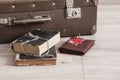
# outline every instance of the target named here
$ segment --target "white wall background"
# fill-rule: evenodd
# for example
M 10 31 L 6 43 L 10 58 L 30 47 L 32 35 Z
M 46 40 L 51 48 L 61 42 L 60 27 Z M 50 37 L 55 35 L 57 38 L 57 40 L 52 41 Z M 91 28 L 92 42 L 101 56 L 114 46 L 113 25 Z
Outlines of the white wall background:
M 120 0 L 99 0 L 99 4 L 102 4 L 105 5 L 103 4 L 107 5 L 105 4 L 110 5 L 120 5 Z

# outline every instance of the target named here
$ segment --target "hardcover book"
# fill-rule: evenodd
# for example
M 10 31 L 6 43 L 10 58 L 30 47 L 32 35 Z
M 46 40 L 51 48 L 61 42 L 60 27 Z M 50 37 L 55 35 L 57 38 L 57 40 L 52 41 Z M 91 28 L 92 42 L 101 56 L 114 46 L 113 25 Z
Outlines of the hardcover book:
M 55 45 L 54 47 L 50 48 L 49 51 L 47 51 L 43 54 L 41 56 L 37 56 L 22 54 L 16 54 L 15 61 L 15 65 L 20 66 L 34 65 L 55 65 L 56 63 L 56 59 L 57 57 L 55 49 Z
M 19 38 L 12 42 L 12 50 L 16 53 L 22 53 L 27 54 L 36 55 L 40 56 L 50 48 L 57 44 L 60 40 L 60 33 L 55 31 L 47 31 L 39 30 L 35 30 L 33 31 L 28 33 Z
M 59 51 L 62 53 L 70 54 L 83 55 L 94 45 L 95 40 L 86 40 L 88 39 L 84 40 L 80 38 L 71 38 L 59 48 Z

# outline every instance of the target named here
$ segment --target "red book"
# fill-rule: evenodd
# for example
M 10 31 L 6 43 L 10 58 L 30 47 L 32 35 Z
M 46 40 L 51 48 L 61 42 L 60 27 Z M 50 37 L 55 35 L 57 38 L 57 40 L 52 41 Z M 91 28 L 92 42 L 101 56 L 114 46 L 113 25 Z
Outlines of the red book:
M 94 45 L 95 40 L 86 40 L 88 39 L 84 40 L 81 38 L 71 38 L 59 48 L 59 51 L 62 53 L 70 54 L 83 55 Z

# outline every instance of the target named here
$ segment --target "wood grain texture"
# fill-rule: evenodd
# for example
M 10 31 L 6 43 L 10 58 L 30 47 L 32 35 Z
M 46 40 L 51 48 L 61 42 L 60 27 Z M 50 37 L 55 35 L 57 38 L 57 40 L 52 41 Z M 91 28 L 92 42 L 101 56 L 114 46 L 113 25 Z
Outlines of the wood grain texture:
M 84 76 L 85 78 L 85 80 L 120 80 L 120 56 L 120 36 L 119 38 L 120 32 L 120 5 L 99 5 L 98 8 L 98 30 L 96 34 L 91 36 L 83 36 L 83 38 L 92 39 L 96 40 L 95 44 L 87 53 L 87 54 L 81 57 L 81 56 L 74 55 L 62 54 L 57 51 L 58 52 L 58 56 L 57 65 L 53 66 L 24 66 L 26 67 L 20 66 L 14 66 L 13 61 L 14 63 L 14 54 L 11 52 L 10 51 L 9 44 L 1 44 L 0 47 L 0 80 L 84 80 Z M 56 48 L 60 47 L 68 38 L 62 38 L 60 43 L 56 46 Z M 82 65 L 83 63 L 83 67 L 82 69 Z M 84 74 L 83 72 L 84 70 Z

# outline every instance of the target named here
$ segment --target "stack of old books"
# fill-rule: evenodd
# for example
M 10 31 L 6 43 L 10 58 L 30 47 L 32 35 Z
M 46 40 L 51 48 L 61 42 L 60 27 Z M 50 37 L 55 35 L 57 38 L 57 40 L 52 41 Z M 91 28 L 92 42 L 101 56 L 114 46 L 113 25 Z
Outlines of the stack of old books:
M 51 31 L 35 30 L 33 31 L 28 33 L 19 38 L 12 42 L 12 49 L 16 56 L 15 59 L 15 65 L 55 65 L 56 63 L 56 59 L 57 57 L 56 53 L 55 46 L 60 40 L 60 34 L 59 32 Z

